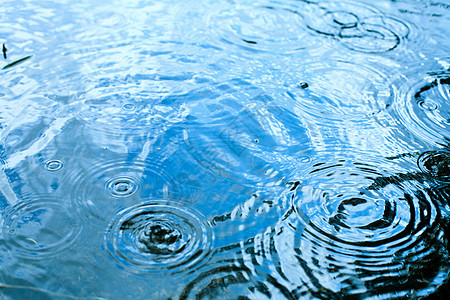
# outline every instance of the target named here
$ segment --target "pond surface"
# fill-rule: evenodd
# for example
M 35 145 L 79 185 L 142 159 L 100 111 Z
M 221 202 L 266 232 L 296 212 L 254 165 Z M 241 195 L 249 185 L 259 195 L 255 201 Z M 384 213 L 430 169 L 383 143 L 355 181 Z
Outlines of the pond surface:
M 3 0 L 0 9 L 0 42 L 4 43 L 0 87 L 0 294 L 5 299 L 270 299 L 337 299 L 350 297 L 369 299 L 397 299 L 448 294 L 450 217 L 450 3 L 445 0 L 352 1 L 232 0 L 160 1 L 118 0 L 44 1 Z

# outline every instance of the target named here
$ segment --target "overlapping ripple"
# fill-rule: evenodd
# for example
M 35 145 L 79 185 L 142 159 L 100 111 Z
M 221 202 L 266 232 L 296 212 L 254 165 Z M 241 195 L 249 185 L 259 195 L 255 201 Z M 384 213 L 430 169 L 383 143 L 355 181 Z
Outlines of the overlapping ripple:
M 2 179 L 4 183 L 2 188 L 2 192 L 8 195 L 9 201 L 11 203 L 19 202 L 20 195 L 42 194 L 54 192 L 59 189 L 60 180 L 64 173 L 65 169 L 65 161 L 58 159 L 48 159 L 52 157 L 58 157 L 58 153 L 51 151 L 44 151 L 32 156 L 25 156 L 23 161 L 22 161 L 14 168 L 5 168 L 2 173 Z M 23 184 L 24 181 L 28 184 Z
M 212 299 L 225 297 L 257 299 L 294 299 L 288 290 L 283 287 L 281 283 L 277 282 L 275 278 L 265 272 L 263 267 L 258 268 L 258 270 L 252 270 L 244 266 L 239 266 L 230 263 L 229 265 L 218 266 L 202 273 L 196 280 L 187 285 L 179 299 Z
M 178 298 L 284 299 L 417 298 L 434 293 L 444 282 L 448 287 L 450 222 L 449 189 L 449 119 L 448 5 L 441 1 L 265 0 L 106 1 L 98 0 L 67 1 L 6 0 L 2 2 L 0 45 L 6 43 L 7 58 L 0 56 L 0 68 L 20 58 L 32 57 L 1 72 L 0 95 L 0 288 L 12 291 L 4 297 L 29 297 Z
M 223 178 L 246 185 L 277 185 L 282 178 L 281 174 L 274 172 L 270 172 L 271 167 L 267 161 L 263 158 L 252 156 L 253 154 L 239 144 L 241 142 L 248 144 L 253 143 L 257 147 L 255 139 L 247 138 L 247 140 L 240 141 L 223 139 L 219 137 L 211 137 L 209 132 L 206 136 L 202 134 L 197 136 L 190 134 L 189 147 L 190 153 L 193 153 L 196 161 L 206 169 Z M 247 160 L 243 161 L 239 158 L 246 156 Z M 236 152 L 228 152 L 234 148 Z
M 374 7 L 364 3 L 351 2 L 347 1 L 320 1 L 316 3 L 310 3 L 308 0 L 308 5 L 306 6 L 305 21 L 307 27 L 314 32 L 321 35 L 330 36 L 341 42 L 348 48 L 355 51 L 366 53 L 380 53 L 390 51 L 396 48 L 407 37 L 411 30 L 409 25 L 404 21 L 398 18 L 383 14 Z
M 237 244 L 231 245 L 218 249 L 214 254 L 214 260 L 212 260 L 206 265 L 196 272 L 196 277 L 186 285 L 179 297 L 181 299 L 216 299 L 220 298 L 239 299 L 243 298 L 248 299 L 295 299 L 295 295 L 290 290 L 291 283 L 277 274 L 276 266 L 271 259 L 270 254 L 273 245 L 269 245 L 272 234 L 270 228 L 265 233 Z
M 240 90 L 234 89 L 224 84 L 228 90 L 216 99 L 205 101 L 205 105 L 199 105 L 192 111 L 193 122 L 187 124 L 182 133 L 183 146 L 196 161 L 202 167 L 225 179 L 248 186 L 270 186 L 279 185 L 283 179 L 283 172 L 296 157 L 295 153 L 305 148 L 310 142 L 302 123 L 297 116 L 284 107 L 273 104 L 273 99 L 263 93 L 255 95 L 255 88 L 251 86 Z M 208 124 L 203 124 L 196 118 L 206 113 L 210 115 L 212 121 Z M 263 135 L 267 131 L 273 132 L 273 135 Z M 274 165 L 278 166 L 278 171 L 274 172 Z M 239 101 L 249 102 L 243 106 Z M 274 151 L 278 152 L 276 156 L 272 155 Z
M 331 291 L 348 294 L 370 296 L 381 295 L 385 297 L 414 295 L 419 296 L 427 295 L 443 283 L 447 275 L 446 261 L 448 257 L 447 241 L 441 225 L 441 214 L 434 200 L 416 181 L 405 181 L 394 184 L 378 185 L 379 179 L 389 175 L 395 168 L 386 164 L 382 169 L 368 162 L 360 163 L 341 160 L 334 163 L 316 163 L 308 173 L 298 193 L 294 194 L 291 199 L 292 207 L 284 217 L 292 229 L 297 233 L 296 250 L 304 265 L 308 268 L 313 279 Z M 334 279 L 333 275 L 338 269 L 340 275 Z
M 302 7 L 292 4 L 285 4 L 275 1 L 265 1 L 256 3 L 252 2 L 242 1 L 237 5 L 233 3 L 229 3 L 222 1 L 213 9 L 209 8 L 209 12 L 206 16 L 206 23 L 210 30 L 209 34 L 220 43 L 224 43 L 234 45 L 251 52 L 270 52 L 285 53 L 311 48 L 315 48 L 321 43 L 316 39 L 311 37 L 303 24 Z
M 12 251 L 21 257 L 29 259 L 44 259 L 68 248 L 72 244 L 79 234 L 82 228 L 81 220 L 75 214 L 70 202 L 48 195 L 41 195 L 19 202 L 5 210 L 1 218 L 1 238 L 9 243 Z
M 106 233 L 104 247 L 108 254 L 122 266 L 133 272 L 148 274 L 171 274 L 179 272 L 190 272 L 199 264 L 207 258 L 213 246 L 214 237 L 213 232 L 208 222 L 203 215 L 194 208 L 173 200 L 152 200 L 120 211 L 110 224 Z
M 102 137 L 107 136 L 112 141 L 126 141 L 146 134 L 150 128 L 152 130 L 154 138 L 162 133 L 167 126 L 167 122 L 174 122 L 181 121 L 184 108 L 176 109 L 172 107 L 161 105 L 148 95 L 133 96 L 128 93 L 123 95 L 117 94 L 105 97 L 83 101 L 83 107 L 77 116 L 83 125 L 83 131 L 86 135 Z
M 359 122 L 367 122 L 367 118 L 374 116 L 385 110 L 391 103 L 394 90 L 390 80 L 390 76 L 384 68 L 375 69 L 361 61 L 329 58 L 328 60 L 313 60 L 298 66 L 297 72 L 301 73 L 304 78 L 308 78 L 309 86 L 305 91 L 298 88 L 289 90 L 289 95 L 296 100 L 296 105 L 299 109 L 298 114 L 306 114 L 308 118 L 312 118 L 317 123 L 322 125 L 335 126 L 336 122 L 344 120 L 351 120 Z

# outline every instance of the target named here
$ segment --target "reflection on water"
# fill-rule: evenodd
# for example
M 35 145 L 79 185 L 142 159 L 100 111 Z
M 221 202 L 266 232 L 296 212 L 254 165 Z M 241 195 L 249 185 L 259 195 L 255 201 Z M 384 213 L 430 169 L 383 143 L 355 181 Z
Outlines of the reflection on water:
M 379 299 L 448 296 L 450 219 L 449 153 L 449 5 L 436 1 L 331 1 L 279 0 L 125 1 L 64 1 L 4 0 L 0 26 L 0 43 L 4 45 L 0 64 L 2 79 L 0 86 L 0 293 L 6 300 L 21 297 L 45 299 L 98 297 L 128 299 L 305 299 L 356 298 Z

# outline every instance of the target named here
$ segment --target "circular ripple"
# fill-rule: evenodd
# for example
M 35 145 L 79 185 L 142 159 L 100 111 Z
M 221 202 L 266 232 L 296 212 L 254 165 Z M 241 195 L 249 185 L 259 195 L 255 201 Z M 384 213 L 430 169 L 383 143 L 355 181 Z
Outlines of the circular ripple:
M 163 104 L 165 98 L 171 91 L 162 91 L 163 87 L 168 86 L 174 94 L 180 92 L 171 87 L 178 87 L 182 84 L 174 84 L 160 78 L 162 76 L 138 74 L 137 75 L 107 79 L 106 87 L 99 86 L 88 95 L 89 99 L 83 100 L 76 117 L 82 125 L 82 132 L 95 143 L 105 143 L 116 145 L 121 141 L 128 141 L 132 139 L 139 139 L 151 133 L 152 137 L 157 137 L 164 134 L 168 127 L 183 121 L 188 112 L 187 104 L 175 103 L 175 99 L 179 99 L 177 94 Z M 150 82 L 146 88 L 138 84 L 141 80 Z M 179 82 L 189 78 L 185 77 L 177 80 Z M 135 82 L 134 90 L 130 87 Z M 122 88 L 126 90 L 121 92 Z
M 245 112 L 232 121 L 226 126 L 216 126 L 210 125 L 200 129 L 199 128 L 193 129 L 187 133 L 185 141 L 188 152 L 200 166 L 220 177 L 227 180 L 247 186 L 272 187 L 280 185 L 283 180 L 283 176 L 282 172 L 274 171 L 274 166 L 277 165 L 276 170 L 284 170 L 290 164 L 289 153 L 292 150 L 278 142 L 277 138 L 282 139 L 281 135 L 275 138 L 270 135 L 266 135 L 263 142 L 255 139 L 254 137 L 263 136 L 264 132 L 258 130 L 264 130 L 260 123 L 255 119 L 259 117 L 251 112 Z M 297 132 L 299 139 L 303 139 L 305 143 L 309 142 L 303 128 L 298 128 Z M 276 158 L 268 152 L 273 151 L 272 145 L 281 149 L 285 149 L 284 153 L 280 153 Z M 267 124 L 275 120 L 267 118 Z M 291 138 L 292 144 L 298 142 Z M 274 125 L 279 127 L 281 122 Z M 240 122 L 245 119 L 244 123 Z
M 135 104 L 131 103 L 124 103 L 126 104 L 122 105 L 122 109 L 123 109 L 127 111 L 132 111 L 136 110 L 136 108 Z
M 231 80 L 216 87 L 222 95 L 213 99 L 207 99 L 192 112 L 190 121 L 180 135 L 188 155 L 194 159 L 196 164 L 212 173 L 217 176 L 246 186 L 271 187 L 280 185 L 283 180 L 283 173 L 291 164 L 293 157 L 297 158 L 299 150 L 304 150 L 305 145 L 309 145 L 310 141 L 305 128 L 299 117 L 288 108 L 276 105 L 272 92 L 277 96 L 283 97 L 278 92 L 267 89 L 267 94 L 248 82 L 235 80 Z M 204 117 L 207 112 L 208 118 Z
M 425 141 L 433 143 L 440 142 L 444 139 L 450 139 L 450 112 L 448 108 L 448 104 L 450 100 L 450 72 L 443 72 L 436 76 L 427 76 L 423 79 L 413 80 L 417 73 L 412 73 L 405 76 L 398 84 L 399 92 L 394 106 L 400 120 L 406 128 Z
M 292 199 L 292 208 L 285 218 L 292 229 L 300 234 L 297 244 L 302 255 L 318 282 L 323 282 L 324 270 L 317 262 L 323 260 L 322 265 L 328 265 L 330 274 L 345 269 L 345 281 L 354 284 L 342 288 L 341 292 L 352 294 L 365 293 L 388 294 L 395 288 L 399 295 L 413 293 L 421 295 L 430 293 L 440 285 L 447 276 L 446 261 L 448 254 L 444 233 L 440 225 L 440 212 L 431 197 L 415 183 L 402 180 L 395 175 L 366 163 L 348 163 L 344 161 L 339 161 L 335 164 L 321 163 L 314 165 L 312 170 L 308 173 L 301 189 Z M 334 290 L 339 286 L 337 278 L 334 283 L 329 283 Z M 306 253 L 316 253 L 314 257 L 308 258 Z M 364 285 L 368 290 L 359 290 Z M 394 170 L 398 171 L 398 167 L 390 166 Z M 306 250 L 313 246 L 314 251 Z
M 308 7 L 309 14 L 305 14 L 305 20 L 308 28 L 319 34 L 334 37 L 340 41 L 351 50 L 368 53 L 373 53 L 386 52 L 395 49 L 400 43 L 402 39 L 407 37 L 410 31 L 410 27 L 406 23 L 399 19 L 382 14 L 377 10 L 369 5 L 342 1 L 332 2 L 323 1 L 316 4 L 310 4 Z
M 187 284 L 179 297 L 181 299 L 220 299 L 224 298 L 229 299 L 296 299 L 297 297 L 291 292 L 292 286 L 297 286 L 301 282 L 290 283 L 285 278 L 278 275 L 276 270 L 279 266 L 276 261 L 274 262 L 271 254 L 273 247 L 270 229 L 263 235 L 259 234 L 253 238 L 247 240 L 238 244 L 228 245 L 216 251 L 214 256 L 208 264 L 195 272 L 196 277 Z
M 113 178 L 109 180 L 106 184 L 106 188 L 108 192 L 109 193 L 114 196 L 121 197 L 126 197 L 131 195 L 135 193 L 139 186 L 138 184 L 139 180 L 133 177 L 119 176 L 120 177 Z
M 273 277 L 270 274 L 264 273 L 263 268 L 258 268 L 252 275 L 252 270 L 246 267 L 241 267 L 231 264 L 229 265 L 219 266 L 202 273 L 193 281 L 187 285 L 180 296 L 180 299 L 272 299 L 295 299 L 288 289 L 281 284 Z
M 296 91 L 290 94 L 296 101 L 296 105 L 300 108 L 301 112 L 305 113 L 314 118 L 316 122 L 322 123 L 325 125 L 333 125 L 335 121 L 350 120 L 364 120 L 368 116 L 373 116 L 384 110 L 390 104 L 393 91 L 388 75 L 361 62 L 359 63 L 340 60 L 329 60 L 325 62 L 323 61 L 312 62 L 301 66 L 299 72 L 315 84 L 306 90 L 300 92 Z
M 20 203 L 6 210 L 1 222 L 2 232 L 3 238 L 7 240 L 19 255 L 28 258 L 39 259 L 54 255 L 70 246 L 80 233 L 81 229 L 80 221 L 74 216 L 72 208 L 64 203 L 52 199 L 47 200 L 36 200 Z
M 141 197 L 165 197 L 175 190 L 170 177 L 164 170 L 163 166 L 149 161 L 143 161 L 138 159 L 127 157 L 123 157 L 122 159 L 90 161 L 79 161 L 78 164 L 73 164 L 71 170 L 65 173 L 60 186 L 70 197 L 79 208 L 82 213 L 95 220 L 102 222 L 109 219 L 112 214 L 119 209 L 136 204 L 141 202 Z
M 149 129 L 159 122 L 156 119 L 151 117 L 153 112 L 147 106 L 136 103 L 130 103 L 128 97 L 121 95 L 111 95 L 110 97 L 85 101 L 85 107 L 79 113 L 78 117 L 85 125 L 85 131 L 91 134 L 98 135 L 105 135 L 116 138 L 125 138 L 135 132 L 141 132 L 144 128 Z
M 429 174 L 436 179 L 441 181 L 448 182 L 450 181 L 450 152 L 441 150 L 443 151 L 431 151 L 425 152 L 421 154 L 418 160 L 418 165 L 421 171 L 425 173 Z
M 210 226 L 201 213 L 191 207 L 187 207 L 175 201 L 160 200 L 149 202 L 128 208 L 118 213 L 108 228 L 105 237 L 105 248 L 109 255 L 123 266 L 134 272 L 156 274 L 160 273 L 169 274 L 190 271 L 208 256 L 213 243 L 213 233 Z
M 265 6 L 250 3 L 241 3 L 237 6 L 231 3 L 225 4 L 221 2 L 219 8 L 210 9 L 205 23 L 209 24 L 214 38 L 226 43 L 236 45 L 250 51 L 287 52 L 308 48 L 314 46 L 314 41 L 309 35 L 302 22 L 301 10 L 297 10 L 297 7 L 286 7 L 275 3 L 271 3 Z M 217 12 L 212 15 L 211 12 Z
M 53 172 L 61 170 L 63 167 L 63 162 L 59 160 L 50 160 L 46 162 L 45 165 L 46 170 Z
M 251 153 L 246 149 L 241 146 L 237 153 L 232 150 L 232 144 L 236 144 L 239 148 L 239 141 L 229 141 L 219 138 L 206 135 L 199 136 L 190 138 L 188 147 L 188 151 L 201 166 L 219 176 L 232 181 L 250 185 L 257 185 L 264 184 L 262 180 L 266 179 L 265 172 L 269 167 L 265 161 L 256 157 L 251 157 Z M 247 159 L 242 159 L 242 157 L 247 157 Z

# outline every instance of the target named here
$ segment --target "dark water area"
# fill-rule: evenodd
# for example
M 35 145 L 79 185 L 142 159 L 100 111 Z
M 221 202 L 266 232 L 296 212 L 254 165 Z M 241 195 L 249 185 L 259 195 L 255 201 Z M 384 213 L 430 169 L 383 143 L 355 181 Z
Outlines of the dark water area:
M 441 0 L 319 1 L 285 0 L 238 1 L 228 0 L 172 1 L 113 0 L 49 1 L 3 0 L 0 9 L 0 41 L 3 45 L 0 67 L 0 290 L 1 299 L 443 299 L 449 296 L 450 210 L 450 2 Z

